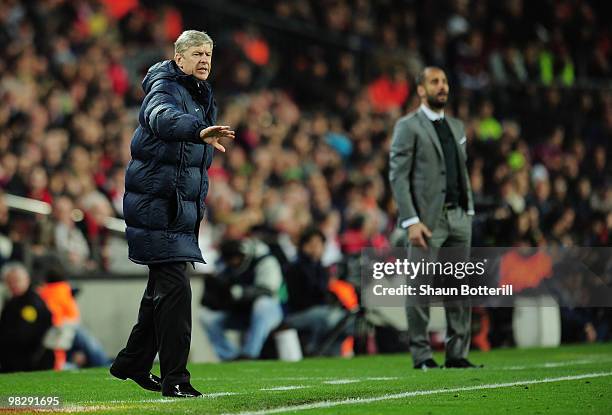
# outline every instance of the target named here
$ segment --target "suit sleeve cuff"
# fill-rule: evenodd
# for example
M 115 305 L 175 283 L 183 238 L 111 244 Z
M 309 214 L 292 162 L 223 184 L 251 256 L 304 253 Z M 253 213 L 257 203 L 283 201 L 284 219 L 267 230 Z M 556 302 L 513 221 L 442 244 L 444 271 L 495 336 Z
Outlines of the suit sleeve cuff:
M 400 226 L 402 229 L 406 229 L 412 225 L 417 223 L 421 221 L 420 220 L 418 216 L 414 216 L 416 217 L 409 218 L 404 220 L 400 222 Z

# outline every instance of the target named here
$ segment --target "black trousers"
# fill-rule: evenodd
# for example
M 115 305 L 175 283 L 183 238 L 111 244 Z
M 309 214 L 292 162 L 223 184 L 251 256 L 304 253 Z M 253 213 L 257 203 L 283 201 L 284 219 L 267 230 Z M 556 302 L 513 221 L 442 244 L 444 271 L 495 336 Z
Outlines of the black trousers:
M 191 342 L 191 288 L 189 279 L 186 272 L 187 262 L 176 262 L 150 265 L 148 282 L 140 304 L 138 320 L 131 332 L 126 346 L 118 355 L 113 365 L 121 373 L 128 375 L 148 374 L 151 370 L 156 353 L 159 352 L 161 370 L 162 388 L 167 391 L 174 385 L 190 381 L 190 374 L 186 368 Z

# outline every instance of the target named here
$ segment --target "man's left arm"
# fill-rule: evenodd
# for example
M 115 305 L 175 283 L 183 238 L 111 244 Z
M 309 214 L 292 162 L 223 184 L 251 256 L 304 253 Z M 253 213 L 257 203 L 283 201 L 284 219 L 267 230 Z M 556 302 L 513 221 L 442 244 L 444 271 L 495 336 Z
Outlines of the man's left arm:
M 144 122 L 157 137 L 165 141 L 187 141 L 199 144 L 203 144 L 201 133 L 207 126 L 205 122 L 194 116 L 183 111 L 181 104 L 176 98 L 177 92 L 175 92 L 176 87 L 169 83 L 161 84 L 155 85 L 145 98 L 143 111 L 142 113 Z

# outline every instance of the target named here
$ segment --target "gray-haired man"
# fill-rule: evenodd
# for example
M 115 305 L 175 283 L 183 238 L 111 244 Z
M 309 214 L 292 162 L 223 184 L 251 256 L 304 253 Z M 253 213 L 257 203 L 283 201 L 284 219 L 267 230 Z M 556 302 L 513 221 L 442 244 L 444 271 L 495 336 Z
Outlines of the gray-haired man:
M 215 126 L 217 110 L 210 85 L 206 81 L 211 71 L 213 42 L 206 33 L 192 30 L 181 33 L 175 44 L 174 60 L 163 61 L 152 66 L 143 80 L 143 87 L 146 94 L 139 115 L 139 125 L 134 134 L 131 145 L 132 159 L 128 166 L 125 179 L 124 212 L 130 260 L 149 266 L 149 278 L 140 306 L 137 324 L 133 328 L 126 346 L 118 355 L 110 370 L 112 375 L 122 379 L 130 378 L 145 389 L 162 392 L 163 396 L 180 397 L 196 397 L 202 395 L 190 385 L 190 374 L 186 367 L 191 341 L 191 289 L 187 271 L 187 263 L 204 262 L 198 243 L 199 226 L 205 212 L 204 203 L 209 187 L 207 171 L 211 164 L 214 150 L 226 151 L 219 141 L 224 138 L 233 139 L 234 133 L 229 126 Z M 155 356 L 159 352 L 162 379 L 150 373 Z
M 444 108 L 448 100 L 449 87 L 446 75 L 442 69 L 435 67 L 426 67 L 417 79 L 417 92 L 422 102 L 418 110 L 400 119 L 395 125 L 390 156 L 390 183 L 399 211 L 399 226 L 407 231 L 407 243 L 410 255 L 433 258 L 440 247 L 464 248 L 465 256 L 469 255 L 471 240 L 471 216 L 474 212 L 472 195 L 466 163 L 466 140 L 463 124 L 457 119 L 444 115 Z M 447 329 L 446 356 L 445 367 L 475 367 L 467 359 L 470 342 L 471 311 L 469 305 L 446 306 Z M 432 352 L 427 334 L 427 326 L 429 322 L 429 307 L 411 303 L 407 308 L 408 329 L 410 337 L 410 348 L 415 368 L 432 368 L 439 367 L 432 357 Z

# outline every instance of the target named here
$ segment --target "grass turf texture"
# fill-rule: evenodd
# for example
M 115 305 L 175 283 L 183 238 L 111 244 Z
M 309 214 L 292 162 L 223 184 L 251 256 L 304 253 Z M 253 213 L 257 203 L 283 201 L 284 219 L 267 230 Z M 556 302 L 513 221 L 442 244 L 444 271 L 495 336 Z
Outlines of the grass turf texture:
M 472 352 L 470 358 L 473 362 L 486 364 L 484 369 L 439 369 L 424 371 L 414 370 L 408 355 L 367 356 L 350 359 L 309 359 L 296 363 L 269 361 L 189 365 L 193 385 L 206 395 L 203 399 L 171 400 L 153 392 L 144 391 L 131 381 L 121 381 L 111 377 L 106 369 L 94 369 L 71 372 L 46 372 L 0 375 L 0 393 L 5 405 L 7 396 L 60 396 L 64 413 L 154 414 L 165 413 L 230 414 L 250 412 L 269 413 L 291 413 L 296 409 L 305 414 L 471 414 L 591 414 L 612 413 L 612 343 L 547 349 L 513 350 L 497 350 L 487 353 Z M 436 354 L 439 363 L 443 361 L 443 355 Z M 353 401 L 337 404 L 348 399 Z M 18 413 L 32 413 L 28 410 Z

